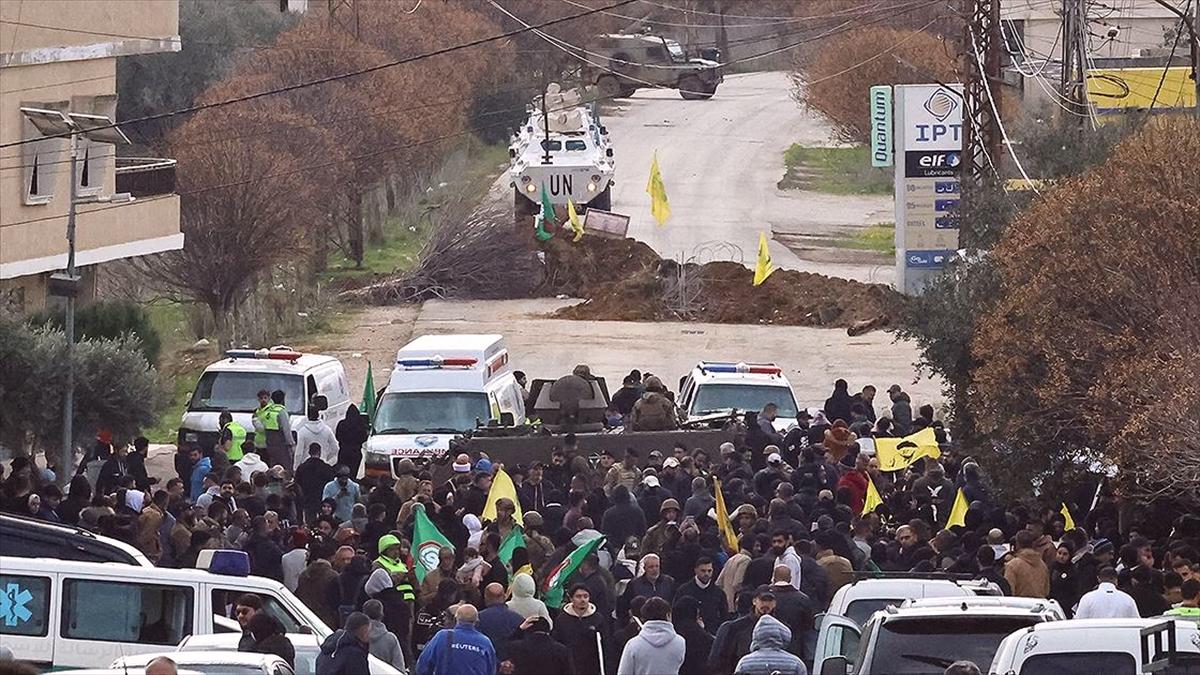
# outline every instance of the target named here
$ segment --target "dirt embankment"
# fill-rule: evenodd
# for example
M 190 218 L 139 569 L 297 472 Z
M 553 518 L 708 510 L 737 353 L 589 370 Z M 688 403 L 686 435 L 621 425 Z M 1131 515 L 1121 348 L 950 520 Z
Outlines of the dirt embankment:
M 565 238 L 556 238 L 543 245 L 547 277 L 542 289 L 548 294 L 563 294 L 587 299 L 584 303 L 560 310 L 555 316 L 572 319 L 646 321 L 681 320 L 717 323 L 770 324 L 844 328 L 855 334 L 894 324 L 900 317 L 904 297 L 886 286 L 788 270 L 777 270 L 759 287 L 752 286 L 753 271 L 736 262 L 723 261 L 685 265 L 682 270 L 676 262 L 662 259 L 647 246 L 631 239 L 620 240 L 586 237 L 576 244 Z

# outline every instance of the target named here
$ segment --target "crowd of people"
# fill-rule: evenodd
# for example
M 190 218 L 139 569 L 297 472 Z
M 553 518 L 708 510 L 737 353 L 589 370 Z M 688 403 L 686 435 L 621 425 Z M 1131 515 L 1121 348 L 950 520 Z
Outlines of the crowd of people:
M 876 407 L 874 386 L 852 393 L 840 379 L 822 409 L 781 434 L 774 427 L 775 405 L 748 415 L 740 441 L 713 448 L 677 446 L 647 453 L 591 454 L 585 440 L 568 434 L 546 462 L 502 467 L 497 458 L 456 456 L 447 479 L 435 479 L 439 469 L 401 460 L 395 476 L 359 478 L 339 457 L 360 449 L 325 447 L 337 435 L 312 426 L 304 459 L 290 467 L 264 461 L 251 435 L 224 434 L 211 451 L 181 447 L 173 475 L 161 483 L 146 472 L 147 439 L 136 438 L 129 449 L 102 434 L 63 494 L 53 484 L 52 470 L 18 458 L 0 487 L 0 507 L 24 515 L 78 526 L 134 544 L 157 566 L 194 567 L 201 550 L 227 547 L 247 552 L 252 574 L 278 579 L 336 632 L 325 642 L 317 674 L 365 673 L 367 653 L 419 674 L 730 675 L 805 674 L 813 659 L 814 621 L 842 586 L 879 572 L 956 574 L 993 583 L 1005 594 L 1056 599 L 1069 617 L 1200 615 L 1200 516 L 1184 514 L 1174 522 L 1125 523 L 1112 493 L 1097 488 L 1092 499 L 1000 502 L 980 466 L 955 448 L 929 405 L 914 410 L 901 386 L 890 387 L 888 405 Z M 864 441 L 911 434 L 932 428 L 942 452 L 884 473 Z M 241 648 L 285 654 L 276 624 L 255 609 L 252 596 L 238 600 L 236 617 L 246 631 Z M 435 568 L 418 575 L 410 548 L 419 511 L 447 538 Z M 632 374 L 614 399 L 633 414 L 640 400 L 661 407 L 661 381 L 641 393 Z M 564 584 L 556 578 L 574 550 L 604 537 Z M 491 499 L 491 482 L 502 470 L 515 486 L 516 499 Z M 734 531 L 728 537 L 718 526 L 717 480 Z M 522 528 L 524 547 L 503 553 L 502 544 L 514 527 Z M 947 526 L 958 493 L 970 503 L 964 519 Z M 552 580 L 563 589 L 561 604 L 544 602 Z M 881 499 L 867 508 L 872 489 Z

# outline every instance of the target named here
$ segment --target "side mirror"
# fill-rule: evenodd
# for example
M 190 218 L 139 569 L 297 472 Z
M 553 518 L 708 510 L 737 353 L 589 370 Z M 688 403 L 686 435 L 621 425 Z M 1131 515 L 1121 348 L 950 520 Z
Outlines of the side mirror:
M 612 148 L 608 148 L 605 153 L 607 157 L 613 157 L 613 150 Z
M 823 663 L 819 675 L 847 675 L 849 666 L 848 659 L 844 656 L 832 656 L 826 658 Z
M 322 395 L 315 395 L 310 400 L 310 407 L 319 411 L 324 411 L 328 409 L 328 400 L 326 396 Z
M 501 426 L 511 427 L 515 425 L 515 417 L 513 413 L 509 412 L 503 412 L 500 414 L 499 421 Z

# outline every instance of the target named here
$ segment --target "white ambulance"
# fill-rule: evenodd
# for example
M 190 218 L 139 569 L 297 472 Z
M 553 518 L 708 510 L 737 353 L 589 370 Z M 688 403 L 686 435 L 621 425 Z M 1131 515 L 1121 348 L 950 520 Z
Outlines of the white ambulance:
M 773 425 L 778 432 L 785 432 L 797 423 L 798 407 L 791 386 L 780 367 L 772 363 L 718 362 L 699 362 L 680 384 L 680 407 L 689 421 L 718 413 L 760 411 L 768 403 L 777 404 L 779 411 Z
M 254 432 L 253 413 L 258 407 L 257 393 L 261 390 L 272 392 L 279 390 L 285 392 L 285 402 L 293 432 L 306 420 L 306 405 L 312 404 L 323 410 L 322 418 L 333 430 L 344 417 L 350 403 L 349 390 L 343 364 L 332 356 L 302 353 L 285 346 L 278 346 L 267 349 L 231 349 L 226 352 L 226 358 L 209 365 L 196 383 L 178 430 L 177 440 L 179 447 L 198 444 L 205 452 L 213 447 L 220 435 L 219 416 L 222 410 L 230 410 L 234 420 L 250 432 Z M 263 439 L 257 439 L 259 446 L 263 447 Z
M 522 389 L 514 378 L 505 341 L 501 335 L 429 335 L 418 337 L 400 349 L 386 389 L 379 399 L 370 437 L 364 448 L 364 475 L 395 475 L 395 466 L 402 458 L 425 459 L 446 453 L 452 438 L 493 420 L 505 426 L 524 424 L 526 420 Z

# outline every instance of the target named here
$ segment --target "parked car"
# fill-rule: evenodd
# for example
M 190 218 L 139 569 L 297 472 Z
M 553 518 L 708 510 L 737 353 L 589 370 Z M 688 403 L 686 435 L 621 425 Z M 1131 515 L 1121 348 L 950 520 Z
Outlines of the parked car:
M 287 638 L 291 641 L 295 650 L 295 675 L 314 675 L 316 660 L 320 652 L 320 639 L 311 634 L 288 634 Z M 224 634 L 196 635 L 184 639 L 179 646 L 179 651 L 235 651 L 242 634 Z M 400 675 L 403 671 L 392 666 L 373 656 L 368 657 L 371 675 Z
M 153 568 L 153 563 L 137 548 L 119 540 L 101 536 L 81 528 L 9 514 L 0 514 L 0 550 L 4 555 L 25 558 L 49 558 L 85 562 L 112 562 Z
M 165 656 L 173 660 L 179 667 L 205 675 L 295 675 L 292 667 L 278 655 L 247 652 L 234 651 L 157 652 L 140 654 L 118 658 L 110 666 L 115 669 L 144 668 L 150 661 L 161 656 Z
M 1200 628 L 1192 621 L 1172 621 L 1167 618 L 1139 619 L 1122 618 L 1071 620 L 1039 624 L 1015 631 L 1002 641 L 988 671 L 992 675 L 1137 675 L 1147 671 L 1142 648 L 1150 636 L 1143 636 L 1143 632 L 1156 627 L 1174 632 L 1174 643 L 1178 651 L 1175 655 L 1156 654 L 1174 660 L 1173 664 L 1157 672 L 1169 675 L 1193 675 L 1200 672 Z M 1154 661 L 1155 650 L 1147 649 L 1145 653 Z

